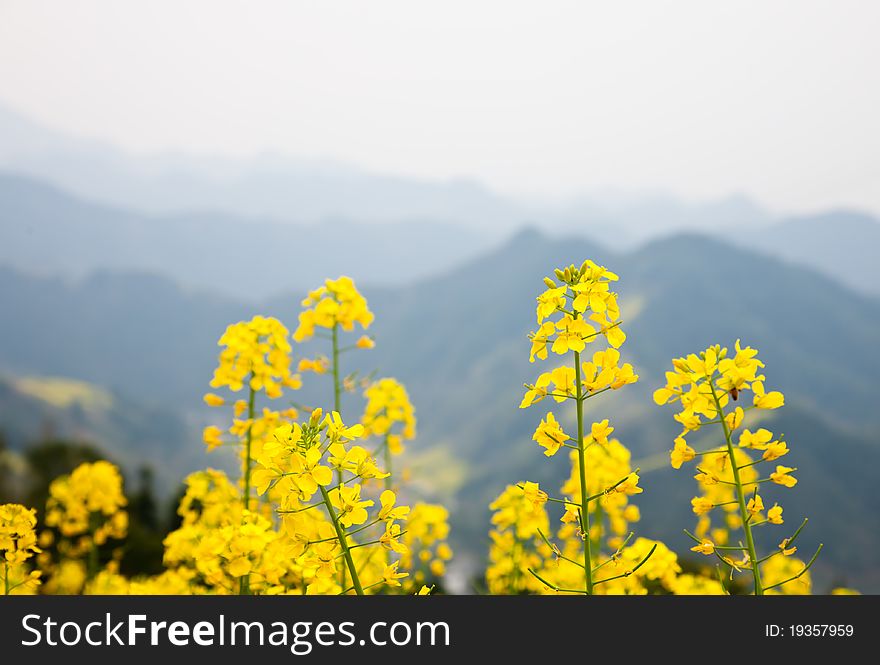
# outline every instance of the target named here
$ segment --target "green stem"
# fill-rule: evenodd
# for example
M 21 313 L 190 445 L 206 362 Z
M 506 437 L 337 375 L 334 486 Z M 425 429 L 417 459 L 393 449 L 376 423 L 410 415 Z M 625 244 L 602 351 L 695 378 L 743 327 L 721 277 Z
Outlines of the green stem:
M 389 444 L 389 435 L 387 432 L 384 437 L 383 447 L 385 467 L 384 472 L 389 475 L 384 479 L 384 485 L 387 491 L 392 489 L 392 477 L 391 473 L 392 465 L 392 457 Z M 391 561 L 391 550 L 385 550 L 385 561 L 386 565 L 390 565 Z
M 244 498 L 244 508 L 249 511 L 250 501 L 250 490 L 251 460 L 253 421 L 255 410 L 255 398 L 256 392 L 253 388 L 249 386 L 248 411 L 248 417 L 249 423 L 246 435 L 244 467 L 243 472 Z M 249 574 L 239 578 L 239 595 L 248 595 L 250 591 Z
M 772 589 L 786 584 L 799 578 L 807 572 L 813 564 L 822 550 L 824 545 L 820 543 L 816 551 L 812 557 L 802 570 L 796 574 L 782 581 L 773 584 L 767 587 L 767 589 Z
M 584 401 L 581 375 L 580 352 L 574 351 L 576 394 L 577 429 L 577 437 L 579 472 L 581 507 L 581 526 L 584 533 L 584 554 L 585 588 L 587 594 L 591 595 L 593 591 L 592 566 L 589 508 L 587 493 L 585 462 L 584 433 L 583 406 Z
M 323 486 L 319 486 L 326 508 L 335 528 L 347 567 L 352 579 L 354 589 L 358 595 L 365 595 L 359 579 L 358 573 L 353 561 L 345 532 L 341 526 L 327 491 Z M 341 586 L 345 589 L 345 583 Z
M 583 594 L 587 593 L 584 590 L 570 589 L 560 587 L 546 580 L 537 573 L 533 569 L 529 568 L 528 571 L 533 576 L 548 587 L 558 592 L 569 593 Z
M 341 414 L 341 389 L 339 377 L 339 354 L 338 323 L 334 323 L 331 336 L 332 346 L 332 371 L 334 395 L 334 411 Z M 347 586 L 347 577 L 345 568 L 340 569 L 340 585 L 344 590 Z M 343 471 L 337 468 L 337 482 L 340 487 L 343 483 Z M 322 489 L 322 493 L 326 493 L 326 490 Z M 327 504 L 329 510 L 331 504 Z M 361 590 L 359 595 L 363 595 Z
M 341 413 L 341 388 L 339 378 L 339 353 L 338 330 L 338 324 L 334 324 L 332 331 L 332 368 L 334 387 L 334 410 Z
M 736 488 L 737 501 L 739 505 L 741 519 L 746 538 L 746 542 L 753 573 L 755 595 L 763 595 L 764 591 L 761 580 L 758 559 L 746 504 L 744 491 L 735 457 L 731 434 L 721 404 L 710 376 L 708 380 L 720 419 L 725 438 L 732 471 Z
M 255 391 L 250 387 L 248 403 L 248 418 L 250 423 L 247 430 L 245 448 L 245 454 L 243 474 L 244 494 L 244 505 L 245 509 L 249 509 L 250 499 L 251 452 L 252 444 L 252 439 L 253 421 L 255 409 Z

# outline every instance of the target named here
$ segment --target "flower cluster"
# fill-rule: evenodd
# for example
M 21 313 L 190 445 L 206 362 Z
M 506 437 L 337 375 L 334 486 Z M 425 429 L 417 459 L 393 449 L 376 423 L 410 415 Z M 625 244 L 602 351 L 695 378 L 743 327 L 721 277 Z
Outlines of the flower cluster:
M 270 399 L 282 397 L 282 387 L 299 388 L 301 383 L 298 376 L 291 374 L 290 365 L 291 348 L 288 330 L 280 321 L 271 317 L 255 316 L 249 321 L 243 321 L 229 326 L 217 343 L 223 348 L 219 356 L 219 362 L 210 385 L 214 388 L 226 387 L 233 392 L 241 391 L 246 385 L 253 391 L 264 391 Z M 213 406 L 223 404 L 222 397 L 206 396 L 206 401 Z
M 756 532 L 784 523 L 782 506 L 765 500 L 762 488 L 774 485 L 790 489 L 797 484 L 796 469 L 776 462 L 790 453 L 786 441 L 766 428 L 744 428 L 747 412 L 777 409 L 785 404 L 783 393 L 764 389 L 765 376 L 760 371 L 764 366 L 754 348 L 742 346 L 737 339 L 733 353 L 717 344 L 700 353 L 673 360 L 673 370 L 666 373 L 666 385 L 654 392 L 656 404 L 679 403 L 680 409 L 673 417 L 683 426 L 670 453 L 671 465 L 677 469 L 697 458 L 695 475 L 702 492 L 691 500 L 693 512 L 699 517 L 696 534 L 687 533 L 696 543 L 691 549 L 703 555 L 716 557 L 730 570 L 730 577 L 746 568 L 751 572 L 754 593 L 760 595 L 770 591 L 785 591 L 793 581 L 802 584 L 819 551 L 806 565 L 798 560 L 791 575 L 777 574 L 779 570 L 791 570 L 793 565 L 779 563 L 798 550 L 793 544 L 806 522 L 767 555 L 759 558 L 756 543 Z M 723 444 L 698 452 L 688 444 L 686 437 L 707 425 L 717 425 L 723 437 Z M 710 515 L 719 508 L 724 516 L 723 523 L 713 529 Z M 734 543 L 729 531 L 743 531 L 745 542 Z M 769 464 L 771 469 L 762 479 L 759 469 L 761 464 Z M 751 401 L 745 397 L 751 391 Z
M 403 441 L 413 439 L 416 434 L 416 424 L 415 411 L 405 387 L 393 378 L 381 378 L 370 385 L 364 393 L 366 403 L 361 421 L 365 429 L 365 436 L 383 437 L 383 445 L 391 455 L 403 454 Z
M 544 279 L 547 289 L 537 297 L 536 317 L 539 328 L 528 336 L 531 341 L 530 362 L 548 359 L 550 352 L 561 357 L 571 354 L 572 363 L 541 374 L 533 384 L 528 384 L 519 408 L 526 408 L 549 397 L 560 404 L 570 400 L 575 402 L 575 430 L 573 436 L 566 432 L 560 419 L 551 411 L 541 420 L 532 437 L 548 458 L 554 456 L 563 448 L 571 449 L 572 477 L 562 490 L 566 498 L 552 498 L 534 483 L 526 482 L 520 486 L 525 499 L 537 508 L 550 501 L 564 507 L 563 526 L 559 534 L 563 547 L 551 543 L 545 530 L 537 533 L 556 559 L 567 563 L 561 578 L 557 571 L 528 569 L 548 589 L 593 595 L 597 585 L 631 576 L 631 570 L 620 576 L 594 578 L 594 573 L 609 562 L 600 563 L 603 525 L 606 519 L 615 535 L 608 545 L 620 545 L 628 523 L 638 519 L 638 509 L 627 506 L 627 496 L 640 493 L 638 472 L 629 468 L 629 452 L 616 440 L 608 438 L 615 429 L 606 418 L 593 423 L 587 431 L 583 408 L 587 400 L 609 390 L 617 390 L 639 379 L 629 363 L 621 365 L 619 348 L 626 338 L 621 326 L 617 294 L 610 289 L 610 283 L 618 280 L 618 275 L 588 260 L 579 267 L 572 266 L 554 271 L 559 284 L 549 277 Z M 609 345 L 593 352 L 589 360 L 582 361 L 582 353 L 601 338 Z M 655 553 L 655 548 L 647 551 L 639 567 Z
M 103 545 L 108 538 L 121 539 L 125 537 L 128 525 L 128 516 L 124 509 L 127 501 L 123 493 L 123 480 L 117 466 L 105 461 L 80 464 L 70 475 L 58 477 L 50 484 L 45 521 L 47 526 L 57 528 L 65 538 L 84 536 L 96 545 Z
M 486 572 L 486 582 L 489 593 L 496 595 L 531 593 L 542 593 L 546 586 L 528 571 L 541 569 L 551 554 L 551 548 L 537 534 L 549 532 L 549 518 L 543 502 L 530 500 L 519 485 L 510 485 L 489 505 L 493 513 L 491 520 L 493 527 L 490 533 L 489 563 Z
M 265 443 L 255 454 L 254 485 L 261 496 L 271 489 L 281 498 L 278 510 L 284 529 L 300 550 L 311 555 L 304 567 L 313 569 L 319 589 L 337 588 L 342 592 L 353 590 L 360 594 L 383 583 L 397 586 L 404 573 L 396 571 L 400 562 L 388 563 L 372 583 L 364 585 L 360 578 L 371 569 L 356 565 L 356 559 L 365 559 L 365 548 L 372 546 L 398 555 L 408 550 L 400 540 L 402 530 L 400 525 L 409 515 L 410 507 L 398 505 L 395 493 L 389 489 L 382 492 L 378 502 L 364 495 L 362 483 L 371 479 L 383 478 L 388 474 L 379 468 L 367 449 L 353 443 L 365 432 L 362 425 L 347 426 L 336 411 L 325 416 L 320 409 L 313 411 L 308 421 L 279 426 L 274 433 L 274 441 Z
M 0 550 L 3 565 L 0 571 L 0 584 L 6 596 L 17 590 L 24 591 L 33 590 L 40 584 L 40 571 L 26 571 L 24 563 L 34 555 L 42 552 L 37 545 L 36 526 L 37 522 L 36 511 L 17 504 L 1 504 L 0 509 Z
M 407 549 L 401 555 L 401 568 L 412 572 L 412 584 L 420 586 L 430 580 L 439 580 L 445 575 L 447 562 L 452 558 L 453 552 L 448 542 L 450 530 L 448 510 L 443 505 L 420 502 L 413 505 L 406 524 L 406 529 L 401 536 L 401 540 Z
M 368 329 L 374 319 L 374 315 L 369 309 L 366 300 L 357 289 L 353 280 L 345 275 L 335 280 L 326 279 L 324 285 L 310 292 L 302 302 L 304 309 L 299 315 L 299 324 L 293 335 L 294 340 L 298 342 L 311 338 L 315 333 L 316 327 L 334 330 L 339 327 L 346 331 L 352 331 L 357 323 L 364 329 Z M 370 347 L 369 343 L 361 342 L 361 347 Z

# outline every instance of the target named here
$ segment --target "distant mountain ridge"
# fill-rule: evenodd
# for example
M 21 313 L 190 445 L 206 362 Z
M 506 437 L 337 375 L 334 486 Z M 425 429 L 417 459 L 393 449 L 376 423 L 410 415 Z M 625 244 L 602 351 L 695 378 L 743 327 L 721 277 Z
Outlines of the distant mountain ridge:
M 300 225 L 220 214 L 197 213 L 151 216 L 85 201 L 36 179 L 0 172 L 0 262 L 34 274 L 80 276 L 99 270 L 140 270 L 167 275 L 186 287 L 222 293 L 253 302 L 293 287 L 303 288 L 326 274 L 349 272 L 361 276 L 361 281 L 381 286 L 405 283 L 445 272 L 503 242 L 505 235 L 471 226 L 432 222 L 372 224 L 341 219 L 323 224 Z M 843 211 L 761 226 L 742 226 L 726 215 L 736 209 L 749 210 L 748 201 L 733 201 L 716 212 L 716 234 L 728 241 L 821 272 L 862 293 L 880 296 L 880 263 L 873 259 L 880 249 L 880 222 L 868 215 Z M 597 208 L 589 215 L 590 223 L 579 223 L 576 214 L 566 221 L 570 234 L 596 239 L 605 246 L 632 249 L 643 244 L 626 241 L 626 226 L 621 220 L 634 213 L 625 209 L 610 214 Z
M 731 233 L 726 236 L 733 242 L 802 265 L 829 275 L 861 293 L 880 296 L 880 225 L 877 218 L 857 211 L 838 210 L 781 221 L 750 233 Z
M 183 214 L 155 217 L 87 202 L 33 179 L 0 172 L 0 228 L 4 237 L 0 247 L 0 262 L 36 274 L 82 276 L 97 270 L 140 270 L 169 276 L 187 287 L 230 294 L 253 302 L 290 288 L 291 283 L 303 288 L 323 275 L 351 271 L 376 284 L 405 282 L 445 270 L 490 248 L 499 241 L 476 229 L 434 222 L 373 224 L 337 220 L 333 224 L 300 225 L 214 214 Z

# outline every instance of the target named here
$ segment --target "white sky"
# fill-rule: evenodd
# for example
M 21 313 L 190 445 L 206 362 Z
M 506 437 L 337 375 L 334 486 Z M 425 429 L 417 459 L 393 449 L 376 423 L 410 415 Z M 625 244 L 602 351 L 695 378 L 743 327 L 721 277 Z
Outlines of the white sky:
M 603 188 L 665 190 L 694 201 L 742 191 L 779 210 L 805 210 L 840 204 L 880 210 L 880 3 L 870 1 L 646 2 L 459 1 L 227 1 L 57 2 L 0 0 L 0 102 L 54 129 L 105 140 L 135 152 L 175 151 L 243 156 L 266 152 L 346 161 L 375 171 L 433 178 L 472 176 L 503 192 L 552 197 Z

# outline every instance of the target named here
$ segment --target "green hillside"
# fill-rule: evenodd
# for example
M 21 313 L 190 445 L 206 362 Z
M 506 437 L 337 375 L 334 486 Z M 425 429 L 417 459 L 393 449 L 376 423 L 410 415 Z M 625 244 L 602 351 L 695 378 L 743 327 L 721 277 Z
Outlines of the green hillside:
M 154 470 L 160 489 L 166 492 L 174 491 L 182 470 L 202 462 L 191 444 L 198 431 L 186 423 L 176 411 L 165 407 L 148 406 L 81 381 L 54 377 L 23 376 L 19 377 L 0 376 L 0 434 L 11 450 L 20 453 L 25 447 L 45 441 L 61 440 L 91 444 L 108 454 L 131 472 L 146 464 Z

